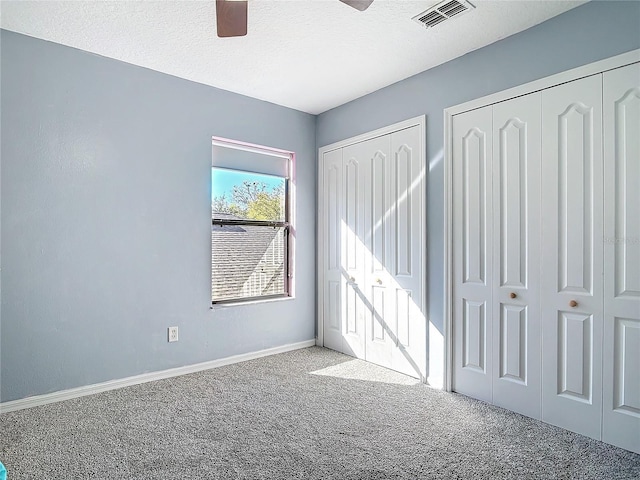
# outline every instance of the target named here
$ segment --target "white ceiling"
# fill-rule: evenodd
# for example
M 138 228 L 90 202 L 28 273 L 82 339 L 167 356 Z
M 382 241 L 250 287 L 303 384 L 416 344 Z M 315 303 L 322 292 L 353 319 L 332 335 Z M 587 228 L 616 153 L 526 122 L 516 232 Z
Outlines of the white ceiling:
M 447 21 L 429 30 L 412 21 L 412 17 L 439 2 L 431 0 L 376 0 L 367 11 L 359 12 L 335 0 L 250 0 L 247 37 L 220 39 L 215 34 L 215 1 L 107 1 L 1 1 L 0 24 L 2 28 L 55 42 L 307 112 L 317 114 L 533 26 L 579 5 L 586 1 L 548 0 L 527 1 L 517 0 L 470 0 L 477 8 L 469 13 Z

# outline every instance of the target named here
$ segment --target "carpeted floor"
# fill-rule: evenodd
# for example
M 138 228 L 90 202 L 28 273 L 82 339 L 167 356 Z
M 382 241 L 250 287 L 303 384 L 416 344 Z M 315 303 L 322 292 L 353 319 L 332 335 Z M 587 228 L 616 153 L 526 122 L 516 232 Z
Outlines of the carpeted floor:
M 159 381 L 26 410 L 0 415 L 0 460 L 8 467 L 8 480 L 37 479 L 422 479 L 640 479 L 640 456 L 462 396 L 434 390 L 410 378 L 326 349 L 314 347 L 166 380 Z

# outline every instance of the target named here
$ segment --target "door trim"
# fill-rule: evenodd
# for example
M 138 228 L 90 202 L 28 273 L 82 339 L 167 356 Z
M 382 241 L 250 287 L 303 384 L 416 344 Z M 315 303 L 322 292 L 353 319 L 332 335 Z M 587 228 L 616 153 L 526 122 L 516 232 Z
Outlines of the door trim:
M 317 187 L 317 199 L 319 200 L 324 189 L 323 168 L 324 154 L 345 147 L 416 126 L 420 127 L 420 135 L 422 142 L 420 154 L 423 162 L 426 166 L 426 115 L 421 115 L 365 133 L 318 148 L 317 175 L 318 180 Z M 319 220 L 324 218 L 324 211 L 323 202 L 317 201 L 317 238 L 316 261 L 317 282 L 316 293 L 317 316 L 316 321 L 316 346 L 324 346 L 323 303 L 319 295 L 324 281 L 323 260 L 324 243 L 323 232 Z M 423 195 L 423 221 L 421 226 L 422 266 L 424 270 L 423 287 L 423 313 L 427 319 L 427 288 L 426 273 L 427 261 L 426 228 L 427 194 L 426 189 L 427 181 L 425 172 Z M 428 333 L 428 324 L 426 329 Z
M 444 235 L 445 263 L 444 282 L 445 348 L 444 389 L 452 392 L 453 356 L 453 348 L 452 287 L 453 273 L 452 269 L 453 253 L 452 243 L 453 239 L 452 224 L 453 220 L 452 173 L 452 122 L 455 115 L 553 87 L 558 85 L 626 66 L 640 61 L 640 48 L 622 54 L 588 64 L 521 85 L 485 96 L 444 109 L 444 194 L 445 216 Z

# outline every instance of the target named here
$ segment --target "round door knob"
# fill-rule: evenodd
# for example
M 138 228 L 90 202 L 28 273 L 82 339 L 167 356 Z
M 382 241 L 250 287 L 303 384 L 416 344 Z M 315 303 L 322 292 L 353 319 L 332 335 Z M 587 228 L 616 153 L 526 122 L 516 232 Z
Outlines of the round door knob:
M 518 296 L 517 295 L 515 292 L 511 292 L 510 294 L 510 298 L 513 299 L 514 299 Z
M 355 282 L 355 277 L 351 276 L 349 278 L 350 283 L 351 282 Z
M 376 283 L 380 285 L 382 284 L 382 280 L 379 278 L 377 278 L 376 281 Z
M 576 307 L 578 306 L 578 302 L 575 300 L 571 300 L 569 303 L 570 306 L 572 307 Z

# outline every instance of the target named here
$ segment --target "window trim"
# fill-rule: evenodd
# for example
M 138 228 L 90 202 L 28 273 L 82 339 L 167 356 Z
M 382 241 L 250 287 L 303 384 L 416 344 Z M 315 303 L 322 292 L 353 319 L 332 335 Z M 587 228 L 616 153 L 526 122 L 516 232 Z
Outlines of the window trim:
M 241 219 L 211 219 L 211 226 L 237 225 L 273 227 L 274 228 L 284 228 L 284 293 L 249 297 L 240 297 L 217 300 L 210 298 L 212 307 L 222 305 L 242 304 L 248 302 L 279 299 L 294 298 L 293 263 L 295 238 L 293 224 L 294 219 L 293 198 L 295 175 L 295 156 L 294 152 L 237 141 L 213 136 L 212 141 L 212 147 L 224 147 L 281 158 L 287 161 L 287 176 L 273 175 L 284 179 L 285 189 L 284 221 Z M 214 165 L 212 160 L 211 168 L 234 169 Z M 250 171 L 242 170 L 249 173 L 264 174 L 258 170 Z M 213 242 L 210 249 L 213 256 Z M 213 292 L 213 283 L 209 291 Z M 213 271 L 210 277 L 213 282 Z

